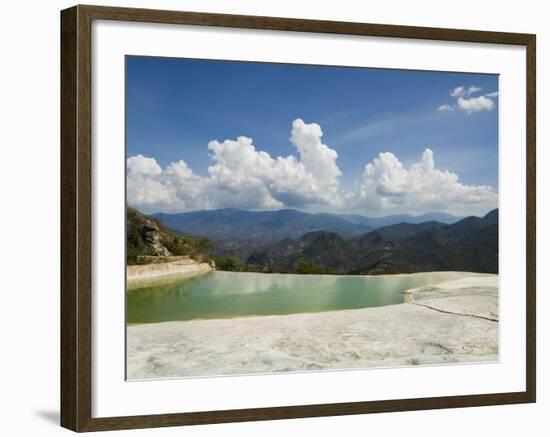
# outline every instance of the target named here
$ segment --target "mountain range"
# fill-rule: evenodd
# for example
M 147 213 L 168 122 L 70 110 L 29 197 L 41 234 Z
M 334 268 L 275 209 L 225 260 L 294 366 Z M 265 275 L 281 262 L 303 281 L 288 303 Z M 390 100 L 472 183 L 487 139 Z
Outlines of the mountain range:
M 220 248 L 229 249 L 234 249 L 238 246 L 252 246 L 271 243 L 287 238 L 298 239 L 308 232 L 319 231 L 335 232 L 345 237 L 364 234 L 381 226 L 385 226 L 401 223 L 421 223 L 429 221 L 435 221 L 450 224 L 458 221 L 462 218 L 440 213 L 432 213 L 419 216 L 398 215 L 376 218 L 367 217 L 359 215 L 342 215 L 326 213 L 307 213 L 289 209 L 285 209 L 273 211 L 250 211 L 227 208 L 226 209 L 208 210 L 171 214 L 165 213 L 156 213 L 151 216 L 181 235 L 193 235 L 206 237 L 216 242 Z
M 464 218 L 462 217 L 453 216 L 445 213 L 434 212 L 413 216 L 404 214 L 398 215 L 392 215 L 381 217 L 368 217 L 356 214 L 340 215 L 338 216 L 352 223 L 367 225 L 376 228 L 383 226 L 387 226 L 400 223 L 409 223 L 418 224 L 430 221 L 435 221 L 447 224 L 452 224 Z
M 449 270 L 498 273 L 498 210 L 495 209 L 483 217 L 468 217 L 450 225 L 434 221 L 419 223 L 402 223 L 381 227 L 361 235 L 347 238 L 337 232 L 317 231 L 307 233 L 298 239 L 286 239 L 255 249 L 244 262 L 267 272 L 293 272 L 299 262 L 306 262 L 340 274 L 383 274 Z

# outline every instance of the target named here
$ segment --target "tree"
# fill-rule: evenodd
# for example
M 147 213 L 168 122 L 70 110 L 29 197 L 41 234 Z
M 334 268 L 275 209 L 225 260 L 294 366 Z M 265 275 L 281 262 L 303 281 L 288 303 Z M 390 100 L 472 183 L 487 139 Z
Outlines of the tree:
M 295 267 L 295 272 L 299 274 L 333 274 L 336 272 L 332 268 L 326 267 L 309 260 L 301 259 L 296 262 Z
M 236 258 L 228 256 L 223 256 L 215 258 L 216 269 L 224 271 L 232 271 L 241 272 L 246 270 L 246 265 L 241 262 Z

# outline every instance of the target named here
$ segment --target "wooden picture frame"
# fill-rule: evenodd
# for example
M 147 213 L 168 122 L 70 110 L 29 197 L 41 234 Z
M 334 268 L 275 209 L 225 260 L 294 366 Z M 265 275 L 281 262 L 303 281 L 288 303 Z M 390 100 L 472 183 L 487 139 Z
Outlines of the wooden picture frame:
M 526 34 L 372 24 L 217 14 L 88 6 L 75 6 L 61 12 L 61 426 L 78 432 L 152 427 L 344 415 L 536 402 L 536 258 L 535 233 L 536 199 L 535 139 L 536 83 L 535 74 L 536 35 Z M 374 401 L 214 411 L 202 411 L 172 414 L 144 415 L 125 417 L 92 418 L 92 213 L 92 163 L 91 136 L 92 96 L 91 89 L 92 49 L 91 28 L 93 20 L 106 20 L 272 30 L 462 42 L 514 45 L 526 47 L 526 103 L 527 186 L 526 309 L 526 390 L 521 392 Z

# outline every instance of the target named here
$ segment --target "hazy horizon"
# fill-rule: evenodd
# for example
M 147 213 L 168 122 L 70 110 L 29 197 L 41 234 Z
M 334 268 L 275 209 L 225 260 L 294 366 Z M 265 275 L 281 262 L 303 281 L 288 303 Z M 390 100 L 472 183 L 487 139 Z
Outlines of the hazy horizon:
M 378 216 L 352 213 L 345 213 L 321 211 L 317 212 L 302 211 L 298 209 L 292 208 L 266 209 L 251 209 L 228 207 L 208 209 L 198 209 L 182 211 L 174 211 L 170 212 L 154 211 L 147 212 L 142 208 L 127 204 L 127 207 L 133 208 L 144 214 L 152 216 L 156 214 L 183 214 L 201 212 L 209 212 L 226 210 L 230 210 L 246 212 L 269 212 L 292 211 L 308 214 L 325 214 L 339 216 L 359 216 L 367 218 L 384 218 L 403 215 L 404 216 L 419 217 L 427 215 L 435 215 L 439 214 L 459 219 L 468 217 L 468 215 L 454 215 L 443 212 L 431 211 L 418 214 L 406 214 L 408 213 L 382 215 Z M 472 215 L 480 218 L 486 215 L 495 209 L 498 210 L 498 206 L 478 215 Z

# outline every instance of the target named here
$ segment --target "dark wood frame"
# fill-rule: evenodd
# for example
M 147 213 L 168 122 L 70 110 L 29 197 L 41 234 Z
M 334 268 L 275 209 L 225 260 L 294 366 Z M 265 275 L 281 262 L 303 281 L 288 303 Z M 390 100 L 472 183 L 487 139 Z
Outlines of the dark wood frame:
M 80 5 L 61 11 L 61 425 L 77 432 L 136 428 L 344 415 L 536 402 L 536 244 L 535 240 L 536 192 L 535 140 L 536 82 L 536 35 L 526 34 L 342 22 L 250 16 L 88 6 Z M 92 418 L 92 393 L 91 242 L 91 169 L 91 28 L 92 20 L 112 20 L 291 31 L 324 33 L 515 45 L 526 47 L 527 133 L 527 248 L 526 391 L 520 392 L 312 405 L 167 414 Z

